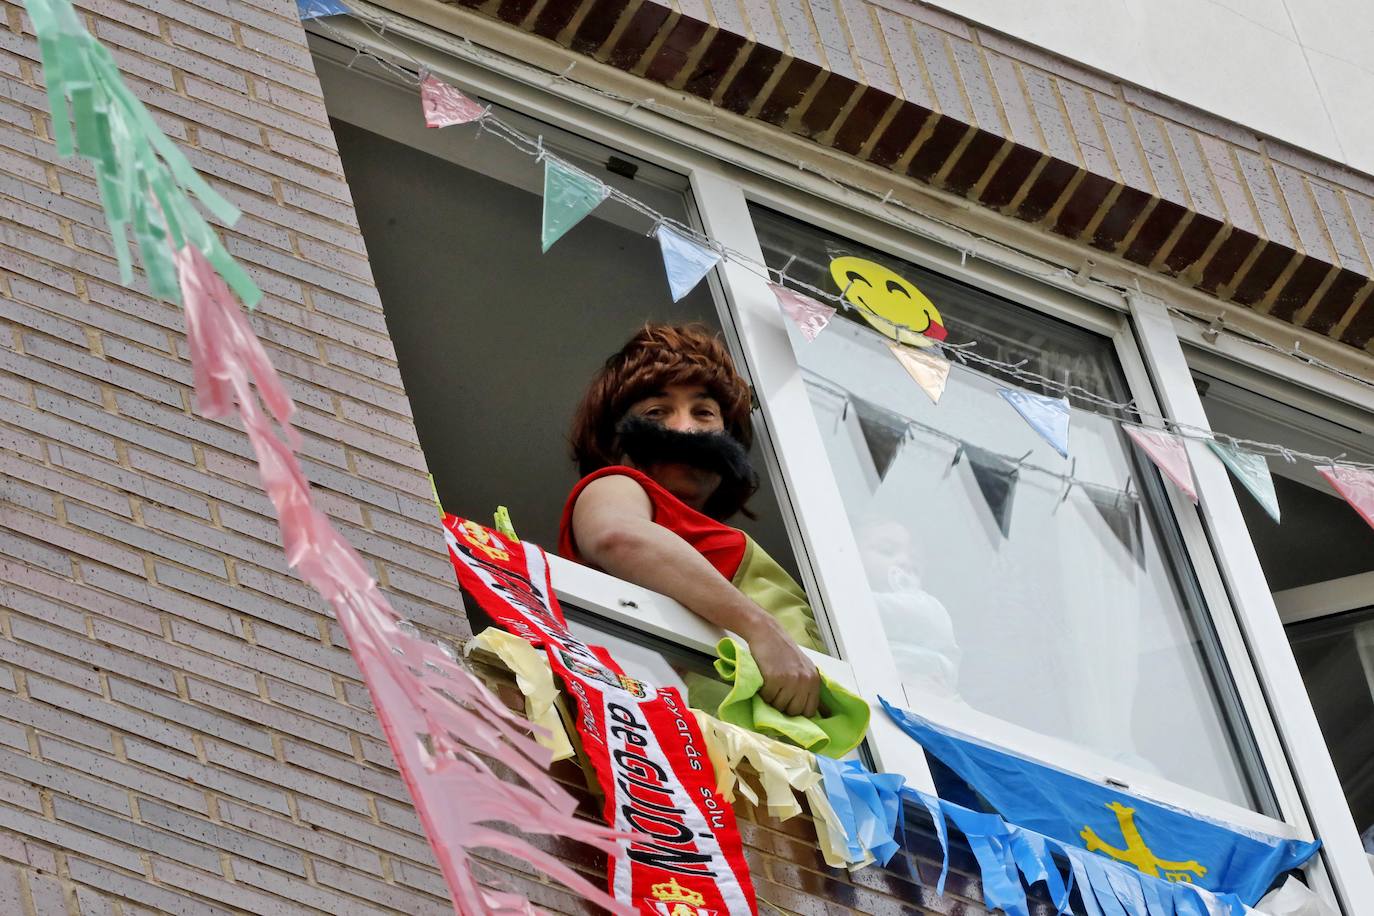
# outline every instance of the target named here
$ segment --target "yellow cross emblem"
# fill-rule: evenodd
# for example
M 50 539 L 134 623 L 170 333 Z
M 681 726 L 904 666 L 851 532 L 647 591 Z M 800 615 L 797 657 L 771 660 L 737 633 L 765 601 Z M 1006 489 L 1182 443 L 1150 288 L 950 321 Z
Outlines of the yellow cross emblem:
M 1125 844 L 1124 848 L 1116 848 L 1102 840 L 1092 828 L 1086 826 L 1080 833 L 1089 852 L 1102 852 L 1114 859 L 1128 863 L 1146 875 L 1163 878 L 1170 881 L 1192 883 L 1193 875 L 1202 876 L 1206 874 L 1207 869 L 1195 860 L 1183 861 L 1164 860 L 1156 856 L 1146 844 L 1134 821 L 1135 809 L 1111 801 L 1105 806 L 1114 812 Z

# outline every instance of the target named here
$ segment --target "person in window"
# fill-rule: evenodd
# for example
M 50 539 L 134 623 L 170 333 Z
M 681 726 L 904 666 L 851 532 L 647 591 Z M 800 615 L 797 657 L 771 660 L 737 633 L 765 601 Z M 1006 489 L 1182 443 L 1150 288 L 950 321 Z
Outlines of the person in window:
M 752 439 L 750 391 L 719 337 L 700 325 L 674 326 L 647 324 L 608 360 L 593 379 L 574 418 L 571 435 L 573 456 L 583 476 L 568 497 L 560 527 L 559 554 L 675 599 L 698 616 L 746 639 L 765 680 L 761 697 L 780 712 L 811 717 L 818 711 L 819 673 L 799 647 L 823 650 L 813 613 L 800 586 L 746 534 L 725 522 L 742 511 L 758 484 L 747 454 Z

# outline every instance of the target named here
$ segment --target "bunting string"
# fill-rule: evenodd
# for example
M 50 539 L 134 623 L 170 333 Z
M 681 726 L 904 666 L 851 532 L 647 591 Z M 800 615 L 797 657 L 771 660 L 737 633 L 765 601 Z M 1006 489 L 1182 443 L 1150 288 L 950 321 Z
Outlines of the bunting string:
M 1323 465 L 1339 465 L 1374 473 L 1374 463 L 1306 452 L 1286 445 L 1240 437 L 1192 425 L 1141 408 L 1134 399 L 1119 401 L 1077 384 L 1048 376 L 1026 367 L 1026 361 L 1011 362 L 980 354 L 975 341 L 956 344 L 940 342 L 934 346 L 956 365 L 972 371 L 984 370 L 1051 396 L 1071 399 L 1074 408 L 1124 425 L 1146 424 L 1166 429 L 1183 438 L 1203 442 L 1218 442 L 1236 451 Z M 489 106 L 474 122 L 480 131 L 498 139 L 537 162 L 551 163 L 603 192 L 605 197 L 645 217 L 651 224 L 650 234 L 662 238 L 661 227 L 667 227 L 680 238 L 785 289 L 798 290 L 838 310 L 860 312 L 842 293 L 834 293 L 788 275 L 787 265 L 776 269 L 715 240 L 695 228 L 661 212 L 549 151 L 541 136 L 532 136 L 502 120 Z M 414 87 L 429 73 L 424 64 L 385 36 L 386 18 L 362 9 L 351 0 L 348 15 L 366 28 L 386 50 L 406 62 L 404 66 L 365 47 L 324 19 L 312 19 L 311 26 Z M 965 236 L 970 247 L 962 251 L 968 256 L 981 256 L 980 249 L 989 246 L 1024 258 L 1031 257 L 1014 248 L 912 209 L 888 194 L 880 198 L 887 206 L 905 210 Z M 1019 269 L 1019 273 L 1039 279 L 1089 281 L 1129 296 L 1132 291 L 1041 260 L 1047 269 L 1040 272 Z M 1306 354 L 1285 350 L 1266 341 L 1237 334 L 1237 339 L 1253 343 L 1374 388 L 1371 384 Z M 921 335 L 919 330 L 865 310 L 862 317 L 889 329 L 894 337 Z M 661 108 L 650 100 L 637 101 L 578 82 L 577 87 L 607 98 L 657 110 Z M 481 49 L 464 37 L 462 46 L 475 57 L 510 64 L 508 60 Z M 804 169 L 848 191 L 872 193 L 808 166 Z M 898 221 L 904 229 L 947 245 L 948 240 L 919 225 Z M 1197 316 L 1173 308 L 1178 315 L 1197 321 Z M 555 81 L 572 81 L 567 72 L 554 76 Z M 662 113 L 679 116 L 685 113 L 665 108 Z M 998 261 L 999 266 L 1015 269 L 1017 265 Z
M 1139 291 L 1092 275 L 1093 261 L 1085 260 L 1076 269 L 1056 263 L 916 208 L 897 197 L 893 187 L 881 191 L 834 175 L 821 168 L 792 159 L 774 148 L 760 145 L 760 151 L 847 192 L 879 202 L 894 224 L 922 238 L 948 246 L 949 238 L 928 228 L 928 224 L 957 235 L 964 243 L 957 247 L 963 264 L 968 258 L 980 258 L 1025 277 L 1099 288 L 1124 297 Z M 345 14 L 368 30 L 375 40 L 407 65 L 381 57 L 323 19 L 313 19 L 309 25 L 414 87 L 426 69 L 421 61 L 386 37 L 387 28 L 402 21 L 397 15 L 357 0 L 328 0 L 347 10 Z M 714 115 L 686 111 L 679 105 L 664 105 L 651 98 L 635 99 L 573 79 L 575 62 L 559 75 L 480 47 L 466 36 L 458 37 L 464 56 L 476 62 L 517 68 L 551 86 L 567 84 L 582 92 L 636 108 L 640 107 L 676 120 L 710 124 L 719 121 Z M 1242 343 L 1281 355 L 1331 373 L 1367 389 L 1374 390 L 1374 383 L 1311 355 L 1297 343 L 1290 349 L 1212 316 L 1204 316 L 1172 305 L 1168 308 L 1175 316 L 1205 325 Z M 689 227 L 661 217 L 720 251 L 727 260 L 776 276 L 778 271 L 756 263 L 740 261 L 737 252 L 729 252 Z M 616 196 L 618 201 L 656 220 L 662 216 Z M 853 308 L 826 291 L 811 289 L 841 307 Z M 902 219 L 903 214 L 918 218 L 921 223 Z M 894 329 L 911 330 L 890 321 Z M 992 257 L 993 252 L 1007 257 Z

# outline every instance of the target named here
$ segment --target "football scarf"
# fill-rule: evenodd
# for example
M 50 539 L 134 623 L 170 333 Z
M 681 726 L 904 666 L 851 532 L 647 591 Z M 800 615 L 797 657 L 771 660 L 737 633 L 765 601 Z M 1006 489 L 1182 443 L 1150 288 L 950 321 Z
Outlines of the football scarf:
M 546 650 L 551 665 L 577 703 L 577 728 L 605 795 L 604 818 L 613 828 L 636 837 L 609 859 L 609 889 L 617 899 L 653 916 L 749 916 L 756 913 L 754 894 L 732 808 L 716 790 L 716 779 L 699 726 L 676 688 L 658 688 L 625 675 L 604 648 L 584 644 L 570 633 L 552 590 L 547 561 L 539 546 L 509 539 L 476 523 L 445 515 L 445 535 L 460 584 L 496 624 Z

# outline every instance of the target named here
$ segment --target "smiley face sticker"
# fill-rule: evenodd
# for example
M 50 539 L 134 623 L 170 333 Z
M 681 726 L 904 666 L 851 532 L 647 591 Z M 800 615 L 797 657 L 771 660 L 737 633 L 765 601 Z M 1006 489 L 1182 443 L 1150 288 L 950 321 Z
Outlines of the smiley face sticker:
M 929 347 L 947 338 L 947 331 L 935 306 L 918 288 L 888 268 L 873 261 L 853 256 L 840 256 L 830 262 L 830 273 L 848 301 L 858 307 L 860 313 L 871 326 L 900 343 L 920 347 Z M 900 332 L 893 325 L 905 326 Z

